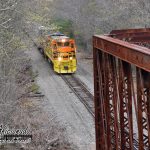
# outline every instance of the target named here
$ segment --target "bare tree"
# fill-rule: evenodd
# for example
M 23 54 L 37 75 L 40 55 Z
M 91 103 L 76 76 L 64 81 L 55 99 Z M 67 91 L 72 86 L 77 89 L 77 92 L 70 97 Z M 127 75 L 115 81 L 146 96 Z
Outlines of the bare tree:
M 18 85 L 16 81 L 20 71 L 27 65 L 27 61 L 24 56 L 20 49 L 21 49 L 22 44 L 18 34 L 21 30 L 21 17 L 18 13 L 17 9 L 19 9 L 21 5 L 19 0 L 2 0 L 0 4 L 0 110 L 1 114 L 0 119 L 0 123 L 8 123 L 10 118 L 9 114 L 15 109 L 15 105 L 17 101 L 17 99 L 19 95 L 20 94 L 18 88 L 19 89 Z

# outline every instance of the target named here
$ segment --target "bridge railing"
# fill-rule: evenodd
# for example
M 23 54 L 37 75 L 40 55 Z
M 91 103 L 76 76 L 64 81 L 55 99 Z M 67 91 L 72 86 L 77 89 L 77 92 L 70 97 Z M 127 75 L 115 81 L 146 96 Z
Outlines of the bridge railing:
M 135 149 L 144 150 L 150 148 L 150 49 L 124 41 L 108 36 L 101 36 L 95 35 L 93 38 L 94 77 L 94 91 L 95 113 L 96 140 L 96 150 L 127 150 L 125 149 L 131 150 Z

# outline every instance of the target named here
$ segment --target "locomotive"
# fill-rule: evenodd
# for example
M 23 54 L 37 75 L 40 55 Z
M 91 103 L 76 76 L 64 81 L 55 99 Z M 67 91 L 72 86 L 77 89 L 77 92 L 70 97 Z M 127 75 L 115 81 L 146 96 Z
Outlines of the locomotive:
M 53 68 L 55 72 L 63 74 L 64 73 L 75 73 L 77 68 L 76 51 L 76 47 L 74 39 L 69 38 L 71 37 L 66 36 L 63 34 L 59 32 L 54 33 L 50 34 L 44 34 L 44 33 L 40 31 L 38 41 L 38 48 L 43 55 L 47 58 L 48 61 L 52 63 Z

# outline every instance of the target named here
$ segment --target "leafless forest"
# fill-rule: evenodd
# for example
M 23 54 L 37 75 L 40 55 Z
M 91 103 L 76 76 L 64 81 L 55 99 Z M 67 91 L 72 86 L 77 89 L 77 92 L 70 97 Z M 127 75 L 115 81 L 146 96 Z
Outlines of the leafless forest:
M 85 0 L 1 0 L 0 3 L 0 115 L 0 124 L 8 125 L 11 128 L 25 128 L 34 129 L 34 133 L 37 138 L 32 145 L 30 145 L 28 149 L 40 149 L 38 150 L 46 149 L 45 144 L 46 146 L 47 141 L 43 140 L 39 143 L 39 139 L 42 134 L 48 139 L 53 135 L 57 135 L 57 129 L 64 131 L 58 125 L 53 131 L 53 126 L 55 126 L 55 120 L 44 132 L 41 128 L 42 124 L 46 119 L 46 114 L 42 113 L 39 113 L 34 116 L 31 112 L 32 111 L 36 112 L 37 108 L 31 103 L 32 95 L 38 94 L 38 86 L 35 81 L 38 73 L 34 72 L 31 65 L 30 58 L 26 53 L 26 51 L 31 43 L 24 32 L 25 29 L 29 29 L 31 35 L 36 38 L 32 32 L 33 28 L 39 26 L 57 26 L 63 32 L 70 35 L 76 39 L 79 49 L 87 53 L 92 53 L 92 35 L 95 34 L 109 33 L 111 30 L 118 29 L 145 27 L 150 27 L 150 0 Z M 67 143 L 65 138 L 61 138 L 57 144 L 63 145 L 56 148 L 59 149 L 76 149 L 72 147 Z M 0 145 L 0 149 L 12 149 L 8 146 Z M 24 146 L 21 145 L 14 144 L 15 149 L 22 147 Z M 42 120 L 39 121 L 37 116 L 41 115 Z M 51 132 L 48 136 L 47 134 L 51 129 Z M 32 119 L 33 115 L 36 119 Z M 49 124 L 48 120 L 46 124 Z M 63 133 L 62 133 L 61 137 L 63 137 Z

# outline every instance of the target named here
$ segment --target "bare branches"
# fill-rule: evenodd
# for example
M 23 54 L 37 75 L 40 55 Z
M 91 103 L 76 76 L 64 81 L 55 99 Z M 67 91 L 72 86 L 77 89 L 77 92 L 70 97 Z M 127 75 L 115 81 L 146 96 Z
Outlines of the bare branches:
M 17 0 L 13 0 L 5 1 L 2 0 L 0 7 L 0 19 L 1 17 L 0 22 L 0 30 L 1 28 L 8 29 L 12 26 L 9 24 L 11 24 L 13 12 L 11 12 L 15 9 L 16 9 L 18 2 L 17 4 Z
M 12 5 L 5 8 L 0 9 L 0 11 L 4 11 L 11 10 L 17 5 L 17 2 L 13 4 Z
M 15 98 L 14 95 L 16 93 L 15 88 L 12 88 L 15 83 L 15 76 L 17 73 L 18 67 L 20 70 L 20 67 L 17 58 L 18 57 L 17 55 L 18 51 L 17 51 L 20 46 L 19 42 L 21 42 L 16 38 L 16 34 L 14 28 L 19 29 L 19 23 L 16 27 L 15 23 L 19 15 L 17 13 L 17 16 L 15 10 L 17 9 L 19 0 L 1 0 L 0 7 L 0 105 L 2 101 L 10 101 L 9 99 L 11 96 L 13 100 Z
M 12 19 L 10 17 L 9 19 L 0 24 L 0 26 L 6 29 L 10 28 L 10 26 L 5 26 L 5 24 L 9 23 Z

